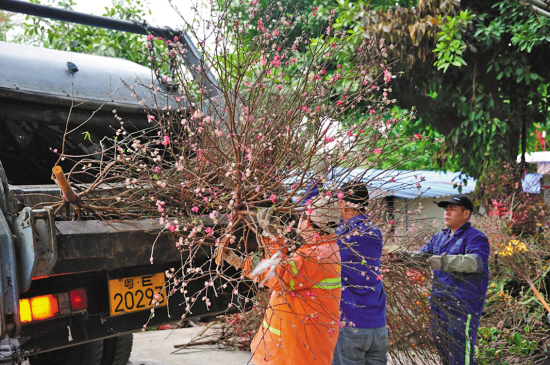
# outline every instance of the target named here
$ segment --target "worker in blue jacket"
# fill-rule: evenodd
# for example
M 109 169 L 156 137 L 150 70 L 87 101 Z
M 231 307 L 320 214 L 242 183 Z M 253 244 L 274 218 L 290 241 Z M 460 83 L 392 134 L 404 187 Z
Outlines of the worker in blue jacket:
M 342 272 L 342 297 L 340 306 L 342 327 L 340 331 L 333 359 L 332 365 L 387 365 L 388 335 L 386 324 L 386 297 L 382 282 L 380 263 L 383 243 L 381 231 L 372 224 L 365 211 L 369 197 L 368 190 L 365 184 L 352 181 L 344 185 L 340 190 L 338 204 L 340 209 L 341 219 L 336 231 L 341 258 Z
M 438 233 L 424 246 L 420 250 L 420 254 L 429 255 L 427 262 L 433 270 L 434 281 L 429 302 L 433 315 L 431 319 L 431 327 L 433 339 L 444 364 L 455 365 L 474 365 L 474 348 L 481 315 L 486 297 L 489 277 L 488 262 L 490 247 L 487 237 L 480 231 L 472 227 L 469 221 L 473 208 L 473 204 L 469 197 L 463 194 L 459 194 L 446 201 L 439 202 L 438 206 L 444 208 L 444 222 L 447 228 Z

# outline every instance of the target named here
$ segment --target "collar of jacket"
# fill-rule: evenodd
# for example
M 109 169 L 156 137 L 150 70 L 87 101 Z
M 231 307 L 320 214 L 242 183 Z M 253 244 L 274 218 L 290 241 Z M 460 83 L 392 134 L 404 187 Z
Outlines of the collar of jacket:
M 341 218 L 339 226 L 336 232 L 338 235 L 342 235 L 347 233 L 351 227 L 353 227 L 364 222 L 368 220 L 368 216 L 367 216 L 363 214 L 359 214 L 359 215 L 353 217 L 344 222 Z
M 464 224 L 464 225 L 457 229 L 453 235 L 453 237 L 456 237 L 460 235 L 465 231 L 470 228 L 471 228 L 471 224 L 472 223 L 468 222 Z M 450 232 L 450 228 L 441 229 L 443 233 L 444 231 L 448 236 Z

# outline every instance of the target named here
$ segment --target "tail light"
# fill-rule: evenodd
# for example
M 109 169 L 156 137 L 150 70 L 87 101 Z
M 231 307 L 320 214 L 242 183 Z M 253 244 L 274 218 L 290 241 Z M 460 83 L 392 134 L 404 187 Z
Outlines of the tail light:
M 22 323 L 27 323 L 32 321 L 32 313 L 31 309 L 30 300 L 28 299 L 21 299 L 19 300 L 20 308 L 20 319 Z
M 57 297 L 56 295 L 47 295 L 35 297 L 30 299 L 33 320 L 43 320 L 55 317 L 59 315 L 59 307 Z
M 70 297 L 70 308 L 74 311 L 81 311 L 87 309 L 87 297 L 85 289 L 78 289 L 67 293 L 53 294 L 34 297 L 27 299 L 19 299 L 20 315 L 20 319 L 22 323 L 28 323 L 34 321 L 44 320 L 56 317 L 62 315 L 70 315 L 71 311 L 68 307 L 67 299 Z
M 86 309 L 88 305 L 87 296 L 85 289 L 78 289 L 70 292 L 70 296 L 71 308 L 74 311 L 78 311 Z

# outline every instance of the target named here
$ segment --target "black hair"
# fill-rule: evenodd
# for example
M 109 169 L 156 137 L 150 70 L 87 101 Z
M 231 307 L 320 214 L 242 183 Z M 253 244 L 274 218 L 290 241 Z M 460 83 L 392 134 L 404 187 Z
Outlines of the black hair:
M 368 205 L 369 198 L 369 194 L 368 189 L 365 183 L 360 182 L 352 180 L 343 184 L 340 190 L 344 193 L 343 200 L 357 205 L 358 208 L 364 211 Z

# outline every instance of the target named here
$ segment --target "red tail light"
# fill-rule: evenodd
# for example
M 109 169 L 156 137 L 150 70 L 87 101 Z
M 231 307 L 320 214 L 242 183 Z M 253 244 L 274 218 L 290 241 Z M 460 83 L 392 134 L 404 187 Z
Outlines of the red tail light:
M 84 310 L 87 309 L 88 303 L 87 299 L 87 295 L 85 289 L 75 289 L 77 290 L 70 291 L 70 295 L 71 309 L 74 311 Z
M 40 296 L 19 300 L 20 316 L 21 323 L 27 323 L 35 321 L 45 320 L 59 316 L 71 315 L 71 312 L 86 310 L 88 305 L 87 296 L 85 289 L 77 289 L 67 293 L 53 294 Z M 69 297 L 70 299 L 70 309 L 69 306 Z

